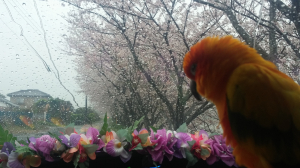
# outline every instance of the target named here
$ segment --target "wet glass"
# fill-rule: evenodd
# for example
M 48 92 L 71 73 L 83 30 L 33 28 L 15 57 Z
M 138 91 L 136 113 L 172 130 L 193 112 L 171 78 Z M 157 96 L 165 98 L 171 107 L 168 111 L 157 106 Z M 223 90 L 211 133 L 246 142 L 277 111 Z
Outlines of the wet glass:
M 215 36 L 232 35 L 258 50 L 262 57 L 275 63 L 279 69 L 299 83 L 300 33 L 299 2 L 286 0 L 268 1 L 260 0 L 238 1 L 223 0 L 217 1 L 201 0 L 130 0 L 126 1 L 112 0 L 35 0 L 31 1 L 19 0 L 2 0 L 0 4 L 0 123 L 3 128 L 8 130 L 20 140 L 24 140 L 28 137 L 38 137 L 47 133 L 63 131 L 66 125 L 74 123 L 76 132 L 85 132 L 89 125 L 101 130 L 104 114 L 107 113 L 110 126 L 115 129 L 125 128 L 133 124 L 137 120 L 144 116 L 143 122 L 138 128 L 165 128 L 169 130 L 176 130 L 181 124 L 186 123 L 190 132 L 194 132 L 202 129 L 210 133 L 222 133 L 217 112 L 213 104 L 205 99 L 198 101 L 192 96 L 189 86 L 190 81 L 183 72 L 182 64 L 184 56 L 195 43 L 208 36 Z

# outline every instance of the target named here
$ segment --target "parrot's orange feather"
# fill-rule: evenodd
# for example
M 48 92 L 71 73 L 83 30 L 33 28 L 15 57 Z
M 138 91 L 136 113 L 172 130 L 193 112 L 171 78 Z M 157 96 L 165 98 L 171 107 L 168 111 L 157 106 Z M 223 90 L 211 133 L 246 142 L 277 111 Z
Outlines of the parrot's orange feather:
M 218 111 L 220 122 L 222 126 L 226 143 L 232 145 L 236 159 L 236 162 L 249 168 L 271 168 L 275 163 L 287 165 L 292 164 L 300 164 L 300 87 L 291 78 L 279 71 L 275 65 L 271 62 L 263 59 L 256 50 L 229 35 L 221 38 L 217 37 L 208 37 L 195 44 L 185 56 L 183 64 L 184 71 L 188 77 L 196 82 L 198 93 L 214 103 Z M 196 70 L 192 74 L 191 69 L 196 66 Z

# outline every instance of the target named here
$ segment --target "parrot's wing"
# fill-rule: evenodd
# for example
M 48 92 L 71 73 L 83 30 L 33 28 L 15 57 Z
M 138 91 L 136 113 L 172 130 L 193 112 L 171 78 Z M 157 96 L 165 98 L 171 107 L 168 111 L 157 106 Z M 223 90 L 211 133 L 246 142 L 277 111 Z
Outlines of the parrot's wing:
M 284 162 L 296 160 L 300 160 L 300 87 L 290 78 L 276 69 L 268 69 L 264 67 L 253 64 L 247 64 L 239 67 L 234 71 L 228 83 L 226 92 L 227 96 L 228 114 L 231 130 L 236 140 L 241 144 L 248 144 L 252 149 L 260 152 L 259 155 L 264 155 L 269 161 L 271 160 L 278 159 Z

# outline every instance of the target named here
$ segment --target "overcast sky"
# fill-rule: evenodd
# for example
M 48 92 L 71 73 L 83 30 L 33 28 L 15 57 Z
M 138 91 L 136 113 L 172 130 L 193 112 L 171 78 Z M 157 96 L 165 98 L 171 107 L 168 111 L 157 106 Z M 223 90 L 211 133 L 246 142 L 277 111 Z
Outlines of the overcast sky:
M 76 109 L 77 107 L 71 96 L 59 83 L 54 74 L 56 71 L 51 61 L 45 44 L 44 37 L 39 18 L 34 5 L 34 0 L 5 0 L 0 2 L 0 45 L 0 93 L 6 96 L 9 93 L 21 90 L 30 89 L 38 89 L 49 94 L 53 97 L 58 97 L 71 102 Z M 52 58 L 60 74 L 61 79 L 63 83 L 74 95 L 76 100 L 79 104 L 79 106 L 84 106 L 85 96 L 84 94 L 79 94 L 80 89 L 74 78 L 76 77 L 77 73 L 73 61 L 76 57 L 65 55 L 60 49 L 66 49 L 66 43 L 62 37 L 68 34 L 67 29 L 67 22 L 60 16 L 66 16 L 71 7 L 67 6 L 63 6 L 61 1 L 57 0 L 35 0 L 46 34 L 48 44 Z M 26 41 L 24 37 L 26 37 L 28 41 L 44 60 L 50 68 L 51 72 L 47 71 L 42 61 Z M 6 7 L 7 5 L 15 22 L 12 19 Z M 23 36 L 21 36 L 21 29 L 19 25 L 21 25 L 23 30 Z

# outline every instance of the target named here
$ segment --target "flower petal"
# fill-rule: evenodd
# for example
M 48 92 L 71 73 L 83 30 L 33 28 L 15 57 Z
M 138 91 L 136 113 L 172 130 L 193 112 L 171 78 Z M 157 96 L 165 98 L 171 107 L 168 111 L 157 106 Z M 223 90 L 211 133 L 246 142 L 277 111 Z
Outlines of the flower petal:
M 18 161 L 18 158 L 19 154 L 15 152 L 12 151 L 9 156 L 8 159 L 8 165 L 12 168 L 25 168 L 25 166 L 23 166 L 21 162 Z
M 88 154 L 88 156 L 91 160 L 95 160 L 96 158 L 96 154 L 94 153 L 90 153 L 92 154 Z
M 139 133 L 140 134 L 144 134 L 148 133 L 147 129 L 144 128 L 140 130 Z
M 207 165 L 212 165 L 214 163 L 218 160 L 216 156 L 212 155 L 206 159 L 206 162 L 209 164 Z
M 96 150 L 99 150 L 105 146 L 105 143 L 101 140 L 103 139 L 98 138 L 95 144 L 98 144 L 98 149 Z
M 81 137 L 79 142 L 80 142 L 81 145 L 86 145 L 90 144 L 90 143 L 87 137 L 85 136 L 87 135 L 81 134 L 80 135 Z
M 72 147 L 74 148 L 70 148 L 68 152 L 69 153 L 74 153 L 78 151 L 78 148 L 76 147 Z
M 133 135 L 131 136 L 138 135 L 139 134 L 137 130 L 134 130 Z
M 89 127 L 86 134 L 86 136 L 89 140 L 91 137 L 93 144 L 97 143 L 99 132 L 96 128 L 90 127 Z
M 15 149 L 11 143 L 9 142 L 4 142 L 3 146 L 2 147 L 1 152 L 4 152 L 8 154 L 13 150 L 15 150 Z
M 161 150 L 157 151 L 153 150 L 154 149 L 147 148 L 148 152 L 151 154 L 153 161 L 159 162 L 161 164 L 162 163 L 163 155 Z
M 69 140 L 68 139 L 65 135 L 60 135 L 59 137 L 62 141 L 62 143 L 68 146 L 69 147 L 71 146 L 69 145 L 68 144 Z
M 180 132 L 176 134 L 175 137 L 181 140 L 185 143 L 188 141 L 192 141 L 192 138 L 186 133 L 182 133 Z
M 116 155 L 115 146 L 115 140 L 112 140 L 108 142 L 106 146 L 106 152 L 110 155 L 115 157 L 119 155 L 117 153 Z
M 132 153 L 129 153 L 125 150 L 123 150 L 120 154 L 120 159 L 125 163 L 130 160 L 132 155 L 130 154 Z
M 36 139 L 36 141 L 35 148 L 40 151 L 44 154 L 48 155 L 52 151 L 55 146 L 56 139 L 52 138 L 48 135 L 44 135 L 41 137 Z
M 61 159 L 62 157 L 63 159 L 66 163 L 70 163 L 68 162 L 72 161 L 73 155 L 74 157 L 74 153 L 64 153 L 61 155 Z
M 80 140 L 81 136 L 77 134 L 71 134 L 70 139 L 70 147 L 76 147 L 78 144 Z

